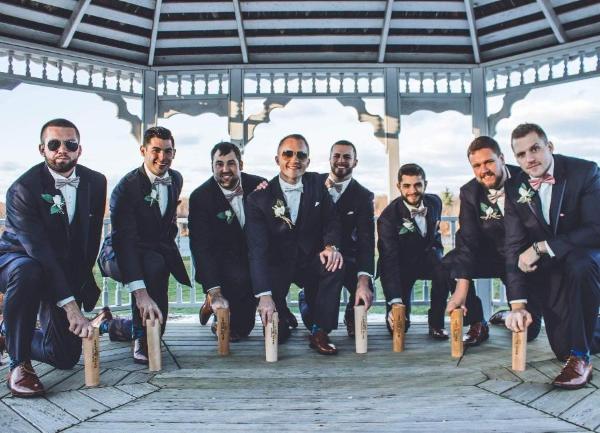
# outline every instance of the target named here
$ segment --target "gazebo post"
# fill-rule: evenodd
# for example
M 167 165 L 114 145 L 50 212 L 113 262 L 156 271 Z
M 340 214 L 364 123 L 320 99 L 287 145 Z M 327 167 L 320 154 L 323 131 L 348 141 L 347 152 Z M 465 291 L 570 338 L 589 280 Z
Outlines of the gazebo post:
M 139 135 L 142 136 L 144 131 L 148 128 L 156 125 L 158 116 L 158 94 L 157 90 L 158 82 L 158 73 L 153 70 L 145 70 L 143 73 L 142 109 L 142 134 Z
M 397 174 L 400 167 L 399 148 L 400 116 L 400 105 L 399 78 L 398 69 L 395 67 L 384 68 L 385 116 L 384 122 L 385 140 L 387 159 L 388 185 L 388 198 L 389 202 L 399 195 L 396 185 L 397 181 Z
M 245 145 L 244 122 L 244 93 L 243 78 L 244 76 L 242 68 L 234 68 L 229 71 L 229 89 L 228 112 L 228 130 L 231 141 L 243 150 Z

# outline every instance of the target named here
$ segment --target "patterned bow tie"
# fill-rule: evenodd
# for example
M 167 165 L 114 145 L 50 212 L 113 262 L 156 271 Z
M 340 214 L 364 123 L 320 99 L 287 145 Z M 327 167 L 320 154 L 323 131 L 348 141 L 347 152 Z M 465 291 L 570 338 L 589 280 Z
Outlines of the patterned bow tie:
M 326 181 L 326 187 L 329 189 L 334 188 L 337 193 L 341 193 L 343 188 L 343 183 L 337 183 L 332 180 L 333 179 L 328 178 Z
M 505 195 L 504 189 L 496 190 L 490 189 L 488 195 L 487 194 L 488 199 L 492 204 L 496 204 L 499 198 L 504 197 Z
M 412 218 L 414 219 L 417 215 L 418 216 L 426 217 L 427 213 L 427 208 L 425 207 L 421 207 L 423 208 L 415 209 L 410 209 L 411 217 Z
M 298 191 L 302 193 L 303 191 L 303 184 L 299 182 L 295 185 L 285 185 L 283 188 L 283 192 L 289 192 Z
M 230 193 L 226 193 L 225 196 L 226 199 L 231 203 L 231 202 L 235 197 L 239 196 L 243 196 L 243 190 L 241 185 L 239 183 L 236 188 Z
M 529 179 L 529 183 L 534 190 L 538 191 L 541 186 L 543 183 L 547 183 L 552 185 L 556 183 L 555 179 L 552 175 L 546 174 L 543 177 L 539 178 L 531 178 Z
M 153 185 L 161 185 L 170 186 L 172 185 L 172 181 L 171 177 L 161 178 L 160 177 L 156 177 L 153 183 Z
M 79 187 L 80 179 L 77 175 L 76 177 L 68 179 L 66 178 L 56 178 L 55 181 L 55 189 L 59 189 L 64 186 L 69 185 L 75 188 Z

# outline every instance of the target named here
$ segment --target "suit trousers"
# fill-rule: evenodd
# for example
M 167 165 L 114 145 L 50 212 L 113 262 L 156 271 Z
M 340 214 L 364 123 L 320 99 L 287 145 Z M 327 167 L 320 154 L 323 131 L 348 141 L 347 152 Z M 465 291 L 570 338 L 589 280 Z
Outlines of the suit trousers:
M 354 312 L 354 306 L 356 298 L 355 296 L 357 287 L 359 270 L 354 260 L 347 260 L 344 257 L 344 268 L 343 285 L 349 293 L 348 303 L 346 304 L 344 317 L 347 321 L 349 318 L 353 318 Z M 369 287 L 373 293 L 374 290 L 373 281 L 371 277 L 369 280 Z
M 254 327 L 255 323 L 257 304 L 258 300 L 254 295 L 251 289 L 251 282 L 247 271 L 246 274 L 249 277 L 243 281 L 230 281 L 224 280 L 221 286 L 222 293 L 229 303 L 230 313 L 230 329 L 242 337 L 248 336 Z M 237 273 L 233 270 L 230 274 L 234 275 Z
M 70 369 L 77 363 L 81 356 L 82 346 L 81 338 L 70 332 L 66 312 L 44 294 L 44 284 L 46 280 L 42 267 L 38 262 L 26 256 L 19 256 L 4 266 L 0 272 L 0 289 L 5 293 L 4 304 L 4 328 L 6 335 L 7 347 L 11 360 L 21 362 L 34 360 L 49 364 L 59 369 Z M 40 329 L 36 329 L 36 322 L 39 312 Z

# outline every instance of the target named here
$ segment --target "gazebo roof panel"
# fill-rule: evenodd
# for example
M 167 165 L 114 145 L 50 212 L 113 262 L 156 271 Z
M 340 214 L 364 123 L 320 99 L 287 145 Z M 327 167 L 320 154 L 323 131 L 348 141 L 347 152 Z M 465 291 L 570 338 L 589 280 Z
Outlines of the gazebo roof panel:
M 558 14 L 560 21 L 564 24 L 579 20 L 588 18 L 594 16 L 600 15 L 600 1 L 599 3 L 591 5 L 586 6 L 578 9 L 568 11 Z
M 113 9 L 92 3 L 86 10 L 86 14 L 89 15 L 98 17 L 113 21 L 118 21 L 126 24 L 144 28 L 151 29 L 153 21 L 152 18 L 147 18 L 141 15 L 138 15 Z
M 501 41 L 506 44 L 510 44 L 510 39 L 523 36 L 529 34 L 542 30 L 552 31 L 545 19 L 538 19 L 540 18 L 521 23 L 514 23 L 517 25 L 509 26 L 505 26 L 505 27 L 492 32 L 480 34 L 479 38 L 479 42 L 482 46 L 482 47 L 488 44 Z
M 89 54 L 97 55 L 99 54 L 110 58 L 136 63 L 144 63 L 147 59 L 147 54 L 135 50 L 103 44 L 100 40 L 94 41 L 81 39 L 77 38 L 72 41 L 70 46 L 78 51 Z
M 138 45 L 144 48 L 148 46 L 150 42 L 149 36 L 142 36 L 121 30 L 82 22 L 78 27 L 75 37 L 80 38 L 82 34 L 95 35 L 103 38 L 106 40 L 117 40 L 126 41 L 131 44 Z
M 531 51 L 553 46 L 556 42 L 554 35 L 550 29 L 546 31 L 540 32 L 540 34 L 530 34 L 526 37 L 516 39 L 509 44 L 502 43 L 502 42 L 491 44 L 484 47 L 483 56 L 483 60 L 488 61 L 524 53 Z

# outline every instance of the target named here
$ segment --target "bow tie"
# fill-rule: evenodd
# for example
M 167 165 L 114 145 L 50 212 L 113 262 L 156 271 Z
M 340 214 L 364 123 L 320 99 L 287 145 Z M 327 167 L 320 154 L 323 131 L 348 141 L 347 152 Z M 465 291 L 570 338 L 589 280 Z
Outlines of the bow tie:
M 302 193 L 303 191 L 303 184 L 299 182 L 295 185 L 285 185 L 282 190 L 283 190 L 284 194 L 286 192 L 289 192 L 298 191 Z
M 414 219 L 417 215 L 418 216 L 426 217 L 427 213 L 427 208 L 425 207 L 421 207 L 423 208 L 415 209 L 410 209 L 411 217 L 412 218 Z
M 55 189 L 59 189 L 64 186 L 69 185 L 75 188 L 77 188 L 80 182 L 80 178 L 78 176 L 69 179 L 65 178 L 56 178 L 55 181 Z
M 543 177 L 539 178 L 531 178 L 529 179 L 529 183 L 534 190 L 538 191 L 541 186 L 543 183 L 547 183 L 552 185 L 555 184 L 555 179 L 552 175 L 546 174 Z
M 333 179 L 328 178 L 326 181 L 326 187 L 329 189 L 334 188 L 337 193 L 341 193 L 343 188 L 343 183 L 337 183 L 332 180 Z
M 489 201 L 493 204 L 496 204 L 499 198 L 504 197 L 505 195 L 504 189 L 496 190 L 494 190 L 490 189 L 487 196 Z
M 225 193 L 225 198 L 231 203 L 234 198 L 238 196 L 243 196 L 243 190 L 241 185 L 239 183 L 236 188 L 230 193 Z
M 161 178 L 160 177 L 156 177 L 153 183 L 153 185 L 161 185 L 170 186 L 172 185 L 172 181 L 171 177 Z

